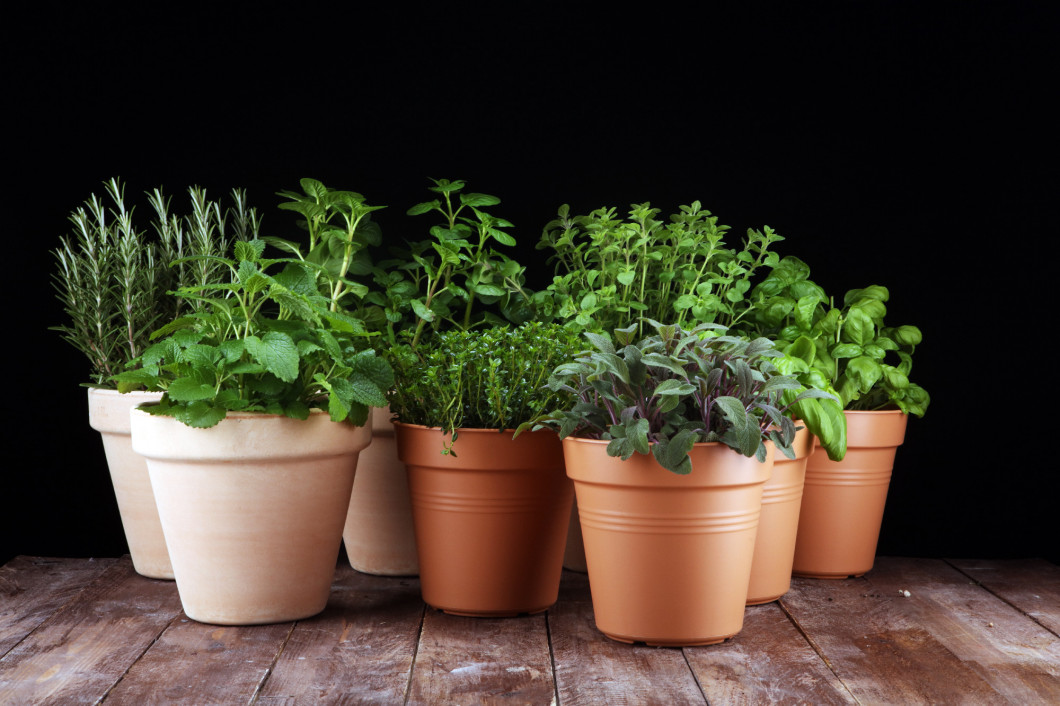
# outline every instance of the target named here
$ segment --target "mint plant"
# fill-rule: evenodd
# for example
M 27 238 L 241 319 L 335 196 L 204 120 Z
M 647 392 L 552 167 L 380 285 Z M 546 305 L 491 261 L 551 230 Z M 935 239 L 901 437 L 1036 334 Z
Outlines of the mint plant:
M 199 308 L 157 330 L 153 337 L 163 337 L 134 361 L 139 367 L 114 375 L 119 391 L 140 386 L 165 392 L 160 403 L 143 408 L 151 413 L 172 416 L 188 426 L 204 428 L 216 425 L 231 411 L 255 411 L 305 419 L 313 408 L 327 409 L 332 420 L 365 424 L 369 406 L 384 406 L 393 377 L 389 364 L 363 345 L 363 331 L 350 316 L 337 314 L 333 306 L 346 289 L 336 286 L 345 273 L 330 274 L 324 266 L 297 259 L 263 259 L 264 240 L 236 241 L 233 259 L 197 255 L 225 267 L 230 274 L 229 282 L 184 287 L 177 291 L 181 297 L 199 302 Z M 282 265 L 275 275 L 268 271 Z
M 721 442 L 742 455 L 766 459 L 765 440 L 770 440 L 790 458 L 796 428 L 781 397 L 787 391 L 797 391 L 796 399 L 828 397 L 826 392 L 802 387 L 793 377 L 781 374 L 771 361 L 780 355 L 768 338 L 749 340 L 725 335 L 722 325 L 703 323 L 688 330 L 648 320 L 655 333 L 638 341 L 635 325 L 615 330 L 615 338 L 592 332 L 584 333 L 596 349 L 556 368 L 548 383 L 551 390 L 570 394 L 574 404 L 554 410 L 535 423 L 556 428 L 562 437 L 572 436 L 608 440 L 607 454 L 627 460 L 633 453 L 651 454 L 664 468 L 684 475 L 692 471 L 689 453 L 697 442 Z
M 681 207 L 665 222 L 657 218 L 661 210 L 646 203 L 632 205 L 625 220 L 618 217 L 614 208 L 600 208 L 586 215 L 571 216 L 568 204 L 560 207 L 557 218 L 546 225 L 537 249 L 552 249 L 556 272 L 548 291 L 554 296 L 554 315 L 577 328 L 604 332 L 634 324 L 642 335 L 644 319 L 671 321 L 682 327 L 701 323 L 719 323 L 728 327 L 738 326 L 748 310 L 745 298 L 755 274 L 762 266 L 772 266 L 779 258 L 769 247 L 784 239 L 767 226 L 761 231 L 749 229 L 741 250 L 728 248 L 723 240 L 729 229 L 697 201 Z
M 219 271 L 211 267 L 168 267 L 172 261 L 186 257 L 225 253 L 232 239 L 243 240 L 256 236 L 260 223 L 257 212 L 247 207 L 243 191 L 233 190 L 234 207 L 223 209 L 220 203 L 208 200 L 203 189 L 190 187 L 192 212 L 186 215 L 171 214 L 169 201 L 158 188 L 148 196 L 156 217 L 146 226 L 135 219 L 135 207 L 126 205 L 124 187 L 117 177 L 105 182 L 105 198 L 93 195 L 69 215 L 74 232 L 60 239 L 60 246 L 52 252 L 57 262 L 52 281 L 67 318 L 65 324 L 52 327 L 90 360 L 92 385 L 103 386 L 148 347 L 150 331 L 160 322 L 180 315 L 181 302 L 169 292 L 181 286 L 214 282 Z
M 923 337 L 918 327 L 907 325 L 894 327 L 885 325 L 886 305 L 890 295 L 886 287 L 878 285 L 847 291 L 841 307 L 836 307 L 821 287 L 809 280 L 810 268 L 798 258 L 788 257 L 779 262 L 754 291 L 756 330 L 776 338 L 778 348 L 799 361 L 804 372 L 824 381 L 836 391 L 844 410 L 865 410 L 897 408 L 906 413 L 923 417 L 931 398 L 923 388 L 909 380 L 913 352 Z
M 402 347 L 394 359 L 396 376 L 404 382 L 395 388 L 391 396 L 391 409 L 402 422 L 439 428 L 451 438 L 442 453 L 451 453 L 460 428 L 511 430 L 539 416 L 562 399 L 563 393 L 549 388 L 547 382 L 552 369 L 582 349 L 583 343 L 576 334 L 555 324 L 531 322 L 517 327 L 501 326 L 469 331 L 457 329 L 429 334 L 414 351 L 411 347 Z

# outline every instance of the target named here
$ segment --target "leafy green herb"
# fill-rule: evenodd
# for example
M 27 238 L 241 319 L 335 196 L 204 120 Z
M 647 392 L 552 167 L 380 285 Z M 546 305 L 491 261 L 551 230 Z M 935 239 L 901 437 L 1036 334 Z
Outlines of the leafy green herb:
M 552 249 L 557 271 L 548 289 L 552 296 L 555 315 L 578 329 L 604 331 L 636 324 L 639 335 L 646 319 L 672 321 L 681 326 L 713 322 L 736 327 L 747 312 L 745 297 L 758 268 L 775 264 L 779 258 L 769 247 L 784 239 L 767 226 L 763 231 L 749 229 L 742 250 L 729 249 L 723 241 L 729 229 L 697 201 L 682 207 L 665 223 L 657 218 L 660 210 L 647 203 L 632 205 L 626 220 L 617 217 L 615 208 L 600 208 L 586 215 L 571 216 L 567 204 L 559 208 L 558 217 L 546 225 L 537 249 Z
M 897 408 L 907 413 L 923 417 L 931 397 L 924 389 L 909 380 L 913 352 L 923 337 L 916 326 L 885 326 L 884 319 L 889 293 L 886 287 L 878 285 L 847 291 L 842 307 L 835 307 L 822 288 L 809 280 L 809 267 L 798 258 L 788 257 L 782 260 L 754 291 L 756 327 L 758 331 L 776 338 L 778 347 L 791 357 L 802 361 L 802 370 L 824 379 L 837 392 L 844 409 L 861 410 Z
M 828 396 L 820 390 L 805 390 L 793 377 L 780 374 L 771 361 L 780 355 L 767 338 L 749 340 L 723 335 L 724 326 L 703 323 L 689 330 L 649 320 L 656 333 L 637 342 L 636 325 L 616 330 L 614 339 L 600 333 L 585 334 L 596 349 L 556 368 L 548 384 L 552 390 L 569 393 L 575 401 L 570 407 L 558 409 L 535 423 L 557 428 L 561 437 L 571 436 L 609 440 L 607 454 L 627 459 L 635 452 L 653 455 L 664 468 L 681 475 L 691 472 L 689 453 L 696 442 L 720 442 L 746 456 L 766 457 L 765 440 L 772 440 L 789 458 L 796 428 L 780 398 L 785 391 L 798 391 L 795 398 L 804 399 Z
M 219 203 L 208 200 L 203 188 L 189 187 L 192 213 L 182 216 L 170 213 L 170 201 L 156 188 L 148 197 L 157 217 L 150 223 L 155 237 L 134 219 L 134 207 L 126 207 L 122 182 L 116 177 L 105 183 L 106 199 L 93 195 L 69 216 L 75 230 L 53 252 L 57 266 L 52 280 L 69 321 L 64 325 L 51 327 L 90 359 L 92 383 L 102 385 L 140 355 L 149 345 L 149 334 L 159 321 L 172 319 L 181 313 L 182 301 L 169 293 L 181 286 L 210 284 L 222 273 L 206 259 L 169 268 L 169 263 L 177 259 L 224 254 L 232 240 L 255 238 L 261 221 L 255 211 L 247 207 L 242 190 L 232 190 L 234 207 L 223 209 Z
M 547 386 L 550 371 L 562 361 L 569 359 L 584 346 L 576 334 L 557 325 L 532 322 L 514 328 L 505 326 L 470 331 L 456 330 L 431 334 L 421 342 L 417 352 L 405 346 L 395 358 L 396 377 L 403 381 L 392 393 L 391 408 L 402 422 L 440 428 L 455 441 L 458 428 L 471 428 L 509 430 L 535 418 L 560 401 L 564 395 Z

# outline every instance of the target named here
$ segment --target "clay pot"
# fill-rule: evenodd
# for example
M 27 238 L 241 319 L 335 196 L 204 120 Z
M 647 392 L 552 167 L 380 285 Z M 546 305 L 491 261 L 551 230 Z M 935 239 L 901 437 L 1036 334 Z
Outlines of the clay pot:
M 597 629 L 614 640 L 666 646 L 706 645 L 721 642 L 741 631 L 764 483 L 771 475 L 773 447 L 765 463 L 743 456 L 718 443 L 697 444 L 692 451 L 692 473 L 680 476 L 661 467 L 652 456 L 635 454 L 626 461 L 606 455 L 607 441 L 568 438 L 563 440 L 567 471 L 575 485 Z
M 101 433 L 105 453 L 119 511 L 134 570 L 143 576 L 159 579 L 173 579 L 173 572 L 163 534 L 145 460 L 132 449 L 130 430 L 130 410 L 143 403 L 159 401 L 163 393 L 149 392 L 133 392 L 122 394 L 115 390 L 90 388 L 88 392 L 89 425 Z
M 305 421 L 274 415 L 230 412 L 217 426 L 206 429 L 189 428 L 172 418 L 131 411 L 133 448 L 146 458 L 182 604 L 188 617 L 198 621 L 223 625 L 245 625 L 288 621 L 312 616 L 324 609 L 330 592 L 359 451 L 371 440 L 370 424 L 362 427 L 332 422 L 326 413 L 315 409 Z
M 815 438 L 806 428 L 797 431 L 792 447 L 796 457 L 791 460 L 779 452 L 775 455 L 772 475 L 763 488 L 762 508 L 757 533 L 747 597 L 748 606 L 775 601 L 789 590 L 807 461 L 815 449 Z
M 815 453 L 808 462 L 793 565 L 794 575 L 817 578 L 843 578 L 863 575 L 873 567 L 887 493 L 897 447 L 903 442 L 908 416 L 898 410 L 880 411 L 845 411 L 847 426 L 847 453 L 841 462 L 830 461 L 824 452 Z
M 391 411 L 387 408 L 372 408 L 372 442 L 359 456 L 343 537 L 347 556 L 352 567 L 361 572 L 378 575 L 395 576 L 415 575 L 419 572 L 407 475 L 405 467 L 398 457 Z
M 512 440 L 512 431 L 460 429 L 453 450 L 456 454 L 441 454 L 447 438 L 440 429 L 396 423 L 398 453 L 408 471 L 423 598 L 428 605 L 448 613 L 473 616 L 507 616 L 544 611 L 557 600 L 573 489 L 564 472 L 562 447 L 556 433 L 548 431 L 528 432 Z

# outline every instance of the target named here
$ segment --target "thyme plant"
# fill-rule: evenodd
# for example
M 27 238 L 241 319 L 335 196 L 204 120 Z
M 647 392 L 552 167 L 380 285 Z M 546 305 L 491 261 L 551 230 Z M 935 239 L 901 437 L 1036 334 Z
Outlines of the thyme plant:
M 456 329 L 428 335 L 417 352 L 407 346 L 393 359 L 397 377 L 403 381 L 391 394 L 391 409 L 402 422 L 439 428 L 451 438 L 443 453 L 451 453 L 460 428 L 511 430 L 535 418 L 561 401 L 565 394 L 547 385 L 551 369 L 575 355 L 583 346 L 581 339 L 573 332 L 558 325 L 530 322 L 517 327 L 501 326 L 469 331 Z
M 124 188 L 118 177 L 105 182 L 105 197 L 93 195 L 69 215 L 74 231 L 63 238 L 53 253 L 56 263 L 52 281 L 68 321 L 53 328 L 90 360 L 92 384 L 103 385 L 148 347 L 150 331 L 161 321 L 179 315 L 181 304 L 170 292 L 180 286 L 215 282 L 219 272 L 210 266 L 193 270 L 182 265 L 170 270 L 169 263 L 184 257 L 222 254 L 233 238 L 241 240 L 255 237 L 261 222 L 254 210 L 247 207 L 243 191 L 233 190 L 234 207 L 222 209 L 220 204 L 207 199 L 204 189 L 190 187 L 191 213 L 184 215 L 170 213 L 170 201 L 157 188 L 148 197 L 156 216 L 147 227 L 137 222 L 133 206 L 126 206 Z

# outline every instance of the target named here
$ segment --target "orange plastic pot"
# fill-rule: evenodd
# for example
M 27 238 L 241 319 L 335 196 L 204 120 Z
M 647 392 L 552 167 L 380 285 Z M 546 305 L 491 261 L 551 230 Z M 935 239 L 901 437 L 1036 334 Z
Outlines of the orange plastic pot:
M 132 449 L 129 411 L 143 403 L 159 401 L 161 392 L 131 392 L 123 394 L 115 390 L 90 388 L 88 392 L 89 422 L 92 428 L 100 432 L 122 524 L 134 569 L 139 574 L 154 579 L 173 579 L 174 575 L 163 533 L 145 459 Z
M 847 426 L 847 453 L 842 461 L 832 462 L 824 452 L 815 453 L 808 462 L 792 572 L 798 576 L 836 579 L 862 575 L 872 569 L 892 470 L 897 447 L 903 442 L 908 416 L 898 410 L 880 411 L 845 411 Z
M 718 443 L 697 444 L 692 451 L 692 473 L 680 476 L 663 468 L 650 456 L 635 454 L 626 461 L 606 455 L 607 441 L 568 438 L 563 441 L 568 476 L 574 479 L 597 629 L 614 640 L 665 646 L 705 645 L 721 642 L 741 631 L 764 484 L 773 468 L 772 447 L 765 463 L 743 456 Z
M 792 447 L 796 458 L 789 459 L 781 453 L 775 455 L 771 478 L 764 484 L 761 513 L 757 533 L 747 598 L 748 606 L 775 601 L 789 590 L 807 462 L 816 447 L 815 438 L 806 428 L 797 431 Z
M 563 568 L 583 573 L 587 572 L 584 547 L 581 531 L 581 526 L 576 501 L 572 505 L 571 514 L 563 563 Z
M 352 568 L 368 574 L 395 576 L 415 575 L 419 572 L 407 475 L 404 465 L 398 457 L 394 428 L 388 408 L 372 408 L 372 442 L 359 456 L 343 537 L 347 556 Z
M 474 616 L 507 616 L 544 611 L 557 600 L 573 491 L 564 471 L 562 447 L 556 433 L 545 431 L 524 433 L 512 440 L 513 431 L 460 429 L 451 455 L 442 453 L 447 438 L 440 429 L 395 422 L 398 453 L 407 468 L 419 562 L 421 588 L 424 601 L 432 607 L 452 614 Z

